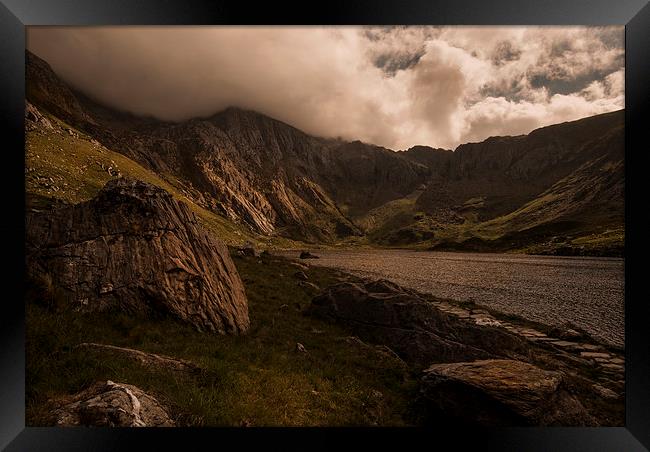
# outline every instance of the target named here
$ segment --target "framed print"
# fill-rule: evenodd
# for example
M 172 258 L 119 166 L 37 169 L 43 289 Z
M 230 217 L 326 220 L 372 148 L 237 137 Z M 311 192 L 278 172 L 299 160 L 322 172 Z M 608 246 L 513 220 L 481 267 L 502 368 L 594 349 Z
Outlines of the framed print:
M 111 450 L 139 444 L 186 447 L 188 441 L 255 441 L 335 447 L 351 435 L 384 445 L 436 440 L 496 450 L 646 450 L 650 443 L 647 305 L 636 292 L 642 270 L 642 208 L 631 204 L 643 182 L 641 157 L 645 144 L 650 7 L 643 2 L 496 2 L 327 3 L 311 12 L 268 5 L 254 8 L 229 2 L 8 2 L 1 5 L 2 28 L 5 222 L 7 271 L 3 323 L 2 446 L 10 450 Z

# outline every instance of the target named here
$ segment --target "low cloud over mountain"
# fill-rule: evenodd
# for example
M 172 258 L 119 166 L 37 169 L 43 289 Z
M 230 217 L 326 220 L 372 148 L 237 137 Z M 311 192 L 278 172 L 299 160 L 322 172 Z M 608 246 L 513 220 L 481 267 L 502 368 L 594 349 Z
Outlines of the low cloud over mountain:
M 212 114 L 230 105 L 251 109 L 288 122 L 313 135 L 362 140 L 395 149 L 404 149 L 417 144 L 453 148 L 463 142 L 479 141 L 493 135 L 525 134 L 538 127 L 620 109 L 624 107 L 624 27 L 389 27 L 385 28 L 265 27 L 33 27 L 28 29 L 28 48 L 49 62 L 64 80 L 90 97 L 116 108 L 173 122 Z

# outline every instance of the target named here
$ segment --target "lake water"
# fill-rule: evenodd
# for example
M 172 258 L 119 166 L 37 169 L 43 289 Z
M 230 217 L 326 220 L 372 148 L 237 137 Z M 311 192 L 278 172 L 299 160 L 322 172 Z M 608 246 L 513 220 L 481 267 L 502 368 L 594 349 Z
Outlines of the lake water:
M 321 259 L 308 260 L 309 264 L 337 268 L 362 277 L 385 278 L 404 286 L 440 297 L 462 301 L 471 300 L 482 305 L 549 325 L 559 326 L 568 321 L 590 333 L 593 337 L 616 346 L 624 346 L 624 260 L 620 258 L 567 257 L 477 253 L 423 252 L 396 250 L 314 251 Z M 284 252 L 287 256 L 298 257 L 299 252 Z

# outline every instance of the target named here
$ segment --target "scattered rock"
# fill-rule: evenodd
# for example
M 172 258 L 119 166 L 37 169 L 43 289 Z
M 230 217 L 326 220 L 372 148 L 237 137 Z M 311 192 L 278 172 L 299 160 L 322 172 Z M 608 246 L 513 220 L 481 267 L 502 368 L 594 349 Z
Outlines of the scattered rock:
M 294 272 L 294 277 L 303 281 L 307 281 L 309 279 L 307 275 L 303 271 L 299 271 L 295 273 Z
M 313 283 L 306 281 L 299 281 L 299 286 L 311 289 L 316 291 L 320 291 L 320 287 L 317 285 Z
M 415 293 L 385 280 L 367 281 L 360 283 L 345 282 L 330 286 L 313 299 L 308 310 L 310 314 L 341 323 L 349 327 L 356 335 L 369 342 L 386 345 L 408 362 L 427 366 L 434 362 L 448 362 L 499 357 L 516 357 L 527 356 L 530 348 L 522 338 L 503 329 L 474 324 L 444 313 L 431 303 L 419 297 Z
M 563 348 L 566 348 L 573 349 L 578 347 L 578 344 L 574 342 L 561 340 L 557 340 L 555 341 L 551 341 L 550 343 L 555 346 Z
M 32 130 L 38 125 L 46 129 L 52 130 L 53 126 L 51 122 L 44 116 L 40 112 L 37 107 L 30 103 L 31 102 L 26 101 L 25 116 L 26 120 L 26 125 L 29 130 Z
M 594 351 L 601 350 L 603 346 L 591 344 L 580 344 L 579 349 L 589 351 Z
M 319 257 L 310 253 L 311 252 L 306 251 L 302 251 L 300 255 L 300 259 L 318 259 Z
M 560 327 L 556 327 L 552 329 L 549 333 L 550 336 L 556 337 L 560 339 L 573 341 L 574 340 L 582 339 L 586 337 L 585 333 L 578 330 L 574 325 L 569 322 Z
M 104 383 L 97 383 L 89 388 L 73 396 L 71 402 L 65 404 L 53 412 L 54 421 L 57 426 L 91 426 L 114 427 L 170 427 L 175 425 L 166 411 L 156 399 L 135 386 L 122 383 L 115 383 L 109 380 Z
M 300 269 L 301 270 L 308 270 L 308 265 L 297 262 L 292 262 L 289 264 Z
M 615 392 L 598 384 L 594 384 L 592 387 L 597 394 L 601 397 L 605 399 L 612 400 L 618 399 L 619 395 Z
M 595 352 L 580 352 L 580 356 L 584 358 L 610 358 L 610 354 L 609 353 Z
M 453 423 L 459 422 L 487 426 L 524 426 L 528 425 L 543 426 L 595 426 L 596 422 L 579 401 L 569 394 L 563 386 L 563 379 L 561 373 L 546 371 L 527 363 L 514 360 L 482 360 L 471 362 L 436 364 L 425 370 L 422 380 L 422 393 L 430 409 L 431 421 Z
M 493 318 L 489 317 L 480 317 L 475 319 L 475 322 L 477 325 L 494 326 L 498 327 L 501 326 L 501 322 Z
M 605 364 L 601 364 L 601 367 L 605 368 L 606 370 L 618 372 L 624 372 L 624 366 L 619 364 L 607 363 L 603 363 Z
M 256 257 L 260 257 L 260 252 L 256 249 L 252 243 L 248 242 L 243 247 L 239 248 L 240 254 L 246 256 Z
M 167 312 L 203 330 L 235 334 L 244 333 L 249 328 L 248 305 L 242 282 L 225 246 L 210 235 L 198 222 L 195 215 L 187 205 L 174 199 L 169 193 L 149 183 L 121 178 L 110 180 L 94 199 L 83 203 L 64 207 L 45 213 L 26 212 L 26 234 L 27 266 L 30 276 L 37 278 L 49 274 L 57 287 L 65 291 L 72 310 L 99 311 L 118 307 L 126 311 L 146 313 L 157 311 Z

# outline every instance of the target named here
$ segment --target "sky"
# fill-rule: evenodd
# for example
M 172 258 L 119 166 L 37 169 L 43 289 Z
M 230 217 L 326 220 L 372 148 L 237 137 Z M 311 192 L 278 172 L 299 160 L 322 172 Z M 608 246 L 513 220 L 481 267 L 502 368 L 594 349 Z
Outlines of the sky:
M 63 80 L 88 96 L 113 108 L 170 121 L 180 121 L 196 117 L 207 117 L 230 106 L 254 110 L 290 124 L 313 135 L 363 141 L 396 150 L 405 150 L 417 144 L 452 149 L 463 143 L 481 141 L 491 136 L 524 134 L 540 127 L 624 108 L 624 26 L 593 27 L 273 27 L 122 27 L 27 27 L 27 48 L 48 62 Z

